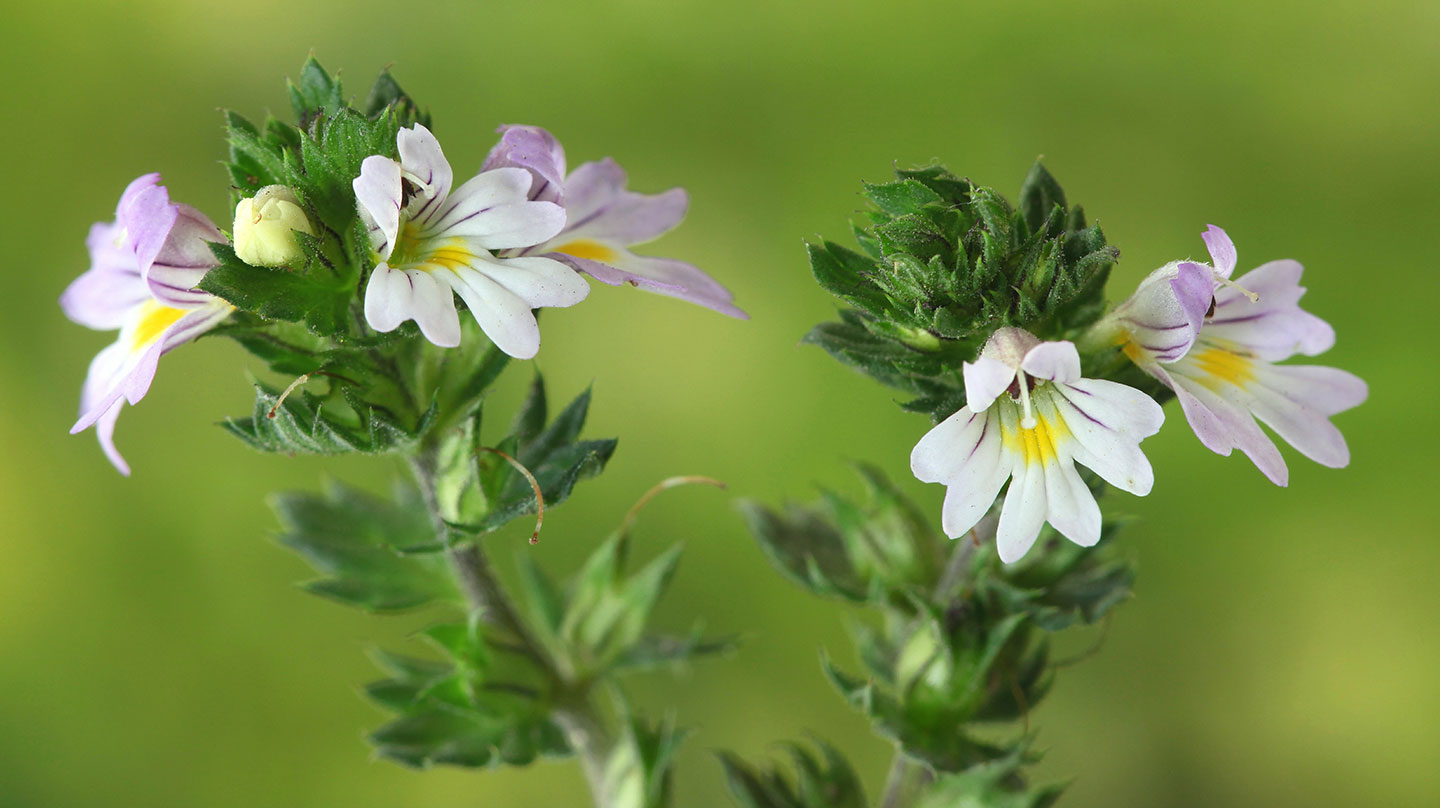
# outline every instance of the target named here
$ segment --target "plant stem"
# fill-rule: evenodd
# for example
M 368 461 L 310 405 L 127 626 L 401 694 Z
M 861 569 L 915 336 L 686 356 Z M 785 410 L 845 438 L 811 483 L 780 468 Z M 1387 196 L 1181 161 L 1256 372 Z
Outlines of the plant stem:
M 909 804 L 934 777 L 923 764 L 913 761 L 897 746 L 885 784 L 880 808 L 900 808 Z M 932 593 L 937 600 L 948 596 L 962 580 L 967 571 L 976 546 L 973 535 L 967 534 L 958 539 Z
M 425 449 L 410 459 L 410 465 L 440 542 L 450 548 L 447 555 L 466 601 L 472 609 L 479 609 L 486 620 L 510 633 L 518 642 L 518 649 L 544 669 L 562 692 L 570 691 L 574 695 L 555 707 L 553 717 L 564 731 L 580 762 L 597 808 L 611 808 L 605 785 L 605 767 L 614 742 L 601 717 L 589 700 L 589 686 L 568 681 L 543 646 L 535 638 L 519 615 L 495 573 L 484 550 L 478 542 L 462 545 L 451 545 L 449 532 L 439 508 L 435 480 L 436 453 L 433 448 Z

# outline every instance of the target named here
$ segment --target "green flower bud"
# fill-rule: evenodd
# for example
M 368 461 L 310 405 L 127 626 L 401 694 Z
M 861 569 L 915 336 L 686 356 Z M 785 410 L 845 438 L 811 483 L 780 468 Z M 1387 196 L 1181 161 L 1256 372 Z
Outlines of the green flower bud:
M 234 250 L 240 259 L 254 266 L 276 267 L 295 261 L 303 255 L 294 233 L 298 231 L 313 236 L 314 231 L 293 190 L 285 186 L 271 185 L 260 189 L 254 197 L 241 200 L 237 206 L 233 231 Z

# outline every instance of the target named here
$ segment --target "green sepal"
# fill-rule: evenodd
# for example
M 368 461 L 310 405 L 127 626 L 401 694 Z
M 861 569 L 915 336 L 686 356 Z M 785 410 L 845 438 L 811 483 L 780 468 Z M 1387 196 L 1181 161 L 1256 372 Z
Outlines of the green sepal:
M 302 128 L 308 128 L 312 121 L 323 114 L 335 114 L 346 107 L 342 84 L 337 76 L 333 76 L 321 66 L 312 54 L 302 66 L 299 82 L 287 82 L 290 100 L 297 119 L 301 122 Z
M 689 734 L 688 730 L 677 728 L 669 717 L 664 722 L 652 723 L 633 713 L 627 705 L 624 709 L 622 736 L 605 762 L 603 787 L 606 797 L 604 804 L 613 808 L 668 808 L 671 804 L 673 769 L 680 746 Z
M 279 493 L 269 501 L 282 526 L 277 541 L 304 557 L 323 577 L 303 584 L 307 591 L 371 612 L 391 612 L 416 608 L 454 595 L 453 579 L 442 558 L 405 557 L 396 549 L 433 539 L 434 528 L 425 509 L 411 488 L 399 488 L 393 501 L 380 498 L 359 489 L 333 481 L 320 493 Z
M 1033 789 L 1026 786 L 1020 772 L 1022 764 L 1033 762 L 1033 756 L 1027 755 L 1022 747 L 1018 747 L 1004 757 L 978 765 L 958 774 L 948 774 L 939 778 L 926 789 L 915 804 L 915 808 L 955 808 L 959 806 L 972 806 L 988 808 L 1048 808 L 1056 803 L 1064 790 L 1064 785 L 1051 785 Z
M 817 738 L 814 742 L 820 751 L 820 757 L 799 743 L 787 743 L 783 745 L 790 754 L 794 771 L 793 777 L 788 777 L 779 765 L 761 769 L 753 766 L 731 753 L 723 751 L 718 753 L 730 792 L 736 803 L 744 808 L 865 808 L 868 804 L 860 779 L 851 765 L 836 748 Z
M 389 110 L 401 126 L 418 123 L 428 128 L 431 126 L 431 117 L 428 112 L 421 110 L 417 104 L 400 86 L 388 69 L 384 69 L 377 78 L 368 95 L 364 107 L 364 114 L 371 118 L 377 118 Z
M 266 319 L 303 323 L 316 334 L 328 336 L 343 334 L 349 329 L 350 308 L 355 291 L 353 283 L 330 272 L 319 271 L 312 265 L 303 272 L 252 266 L 240 260 L 230 244 L 213 243 L 209 245 L 218 263 L 200 282 L 199 288 L 225 300 L 238 308 Z

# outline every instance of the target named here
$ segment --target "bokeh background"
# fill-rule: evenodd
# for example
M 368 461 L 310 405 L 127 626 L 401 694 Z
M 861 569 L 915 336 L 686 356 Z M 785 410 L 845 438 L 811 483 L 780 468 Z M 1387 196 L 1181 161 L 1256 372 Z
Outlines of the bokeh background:
M 540 547 L 525 546 L 522 527 L 494 541 L 500 566 L 524 551 L 554 571 L 570 570 L 652 481 L 682 472 L 728 479 L 732 490 L 684 489 L 659 500 L 642 518 L 641 553 L 684 541 L 688 553 L 662 619 L 748 636 L 738 656 L 631 682 L 639 702 L 696 729 L 679 771 L 681 808 L 729 805 L 711 750 L 725 746 L 754 759 L 811 730 L 839 744 L 877 792 L 890 751 L 821 679 L 818 648 L 849 656 L 844 610 L 810 599 L 775 576 L 743 530 L 730 498 L 810 499 L 819 485 L 854 491 L 848 460 L 874 460 L 937 514 L 942 491 L 907 479 L 907 452 L 928 425 L 894 406 L 894 395 L 797 341 L 834 306 L 808 276 L 802 240 L 846 235 L 861 183 L 930 159 L 1013 193 L 1038 154 L 1123 251 L 1111 299 L 1168 259 L 1204 254 L 1198 233 L 1213 221 L 1235 236 L 1244 268 L 1284 256 L 1306 263 L 1307 307 L 1336 324 L 1340 342 L 1322 361 L 1358 372 L 1372 384 L 1370 402 L 1337 418 L 1354 452 L 1349 469 L 1324 470 L 1290 452 L 1291 487 L 1275 489 L 1245 460 L 1205 452 L 1178 418 L 1145 445 L 1160 479 L 1151 497 L 1113 502 L 1140 518 L 1123 542 L 1140 567 L 1137 598 L 1118 612 L 1101 654 L 1068 670 L 1032 721 L 1048 754 L 1036 776 L 1073 780 L 1065 806 L 1433 805 L 1440 786 L 1439 531 L 1435 530 L 1436 190 L 1440 185 L 1440 5 L 1412 0 L 1006 3 L 729 1 L 335 3 L 60 0 L 6 4 L 0 217 L 6 263 L 0 332 L 0 806 L 492 806 L 546 808 L 587 804 L 576 767 L 549 762 L 519 772 L 411 771 L 371 758 L 361 736 L 382 719 L 356 692 L 375 673 L 364 652 L 376 643 L 402 649 L 415 620 L 364 617 L 298 591 L 304 564 L 271 542 L 267 491 L 316 486 L 324 474 L 379 487 L 399 471 L 388 459 L 292 459 L 254 454 L 212 424 L 250 407 L 246 357 L 227 341 L 207 340 L 167 357 L 150 394 L 118 427 L 134 478 L 114 474 L 90 435 L 67 437 L 87 361 L 110 337 L 68 324 L 53 301 L 88 263 L 82 239 L 134 175 L 160 169 L 175 196 L 228 223 L 219 108 L 288 114 L 284 83 L 312 48 L 360 94 L 385 64 L 430 110 L 457 171 L 478 166 L 500 122 L 540 123 L 561 136 L 573 163 L 612 154 L 642 191 L 685 185 L 694 199 L 688 223 L 651 251 L 692 259 L 733 288 L 754 319 L 746 324 L 633 290 L 599 287 L 582 307 L 547 313 L 541 365 L 557 398 L 597 385 L 590 435 L 622 437 L 611 470 L 550 515 Z M 506 401 L 526 382 L 523 368 L 508 376 Z M 1083 633 L 1060 643 L 1079 650 L 1097 638 Z

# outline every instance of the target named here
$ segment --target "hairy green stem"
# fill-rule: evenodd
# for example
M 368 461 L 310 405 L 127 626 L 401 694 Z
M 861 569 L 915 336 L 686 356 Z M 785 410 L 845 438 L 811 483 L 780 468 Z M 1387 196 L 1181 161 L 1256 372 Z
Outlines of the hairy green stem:
M 431 446 L 410 459 L 410 467 L 419 486 L 422 499 L 431 517 L 438 539 L 449 548 L 447 555 L 465 598 L 471 608 L 480 610 L 486 620 L 510 633 L 517 641 L 519 650 L 538 664 L 565 690 L 573 688 L 574 695 L 555 707 L 554 718 L 564 731 L 579 760 L 597 808 L 612 808 L 605 785 L 605 769 L 614 741 L 601 716 L 589 701 L 589 686 L 569 682 L 542 645 L 535 638 L 519 615 L 479 543 L 451 546 L 449 532 L 439 507 L 435 484 L 436 452 Z
M 897 745 L 881 799 L 880 808 L 901 808 L 910 804 L 933 779 L 933 775 L 926 766 L 908 757 Z M 933 590 L 933 596 L 937 599 L 949 596 L 963 580 L 976 547 L 976 537 L 971 532 L 955 540 L 956 544 Z

